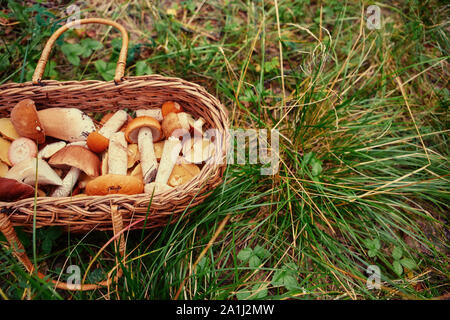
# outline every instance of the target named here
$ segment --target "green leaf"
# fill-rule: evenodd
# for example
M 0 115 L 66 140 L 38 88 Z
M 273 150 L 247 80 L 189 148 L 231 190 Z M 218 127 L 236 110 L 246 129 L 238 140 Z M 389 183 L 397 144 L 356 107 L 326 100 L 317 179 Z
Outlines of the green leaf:
M 252 248 L 244 248 L 238 253 L 237 258 L 242 261 L 244 261 L 244 262 L 249 260 L 253 253 L 253 252 Z
M 136 64 L 136 76 L 138 76 L 152 74 L 153 72 L 149 65 L 144 61 L 138 61 Z
M 400 260 L 402 256 L 403 253 L 401 247 L 395 247 L 392 252 L 392 255 L 395 260 Z
M 317 176 L 321 173 L 323 169 L 322 168 L 322 161 L 319 160 L 315 158 L 313 158 L 311 162 L 312 170 L 311 172 L 313 176 Z
M 395 260 L 394 260 L 393 264 L 393 268 L 396 274 L 400 276 L 403 272 L 403 268 L 399 261 Z
M 268 258 L 270 256 L 270 252 L 261 246 L 259 245 L 257 245 L 253 250 L 254 252 L 259 258 L 264 259 Z
M 76 44 L 64 43 L 61 47 L 61 51 L 67 56 L 71 55 L 75 55 L 78 56 L 82 54 L 84 50 L 82 46 L 80 44 L 74 43 Z
M 103 46 L 101 43 L 93 39 L 89 38 L 82 39 L 80 43 L 83 49 L 82 56 L 84 58 L 85 58 L 89 57 L 92 53 L 94 51 L 102 48 Z
M 77 55 L 71 54 L 70 55 L 66 55 L 67 58 L 69 62 L 75 66 L 79 66 L 80 64 L 80 59 Z
M 105 276 L 103 270 L 99 268 L 97 268 L 90 272 L 87 277 L 89 281 L 95 283 L 93 282 L 98 282 L 104 279 Z
M 378 251 L 375 249 L 369 249 L 368 252 L 368 256 L 372 258 L 376 256 Z
M 407 258 L 403 258 L 405 259 L 400 260 L 401 265 L 402 265 L 406 268 L 410 270 L 412 270 L 416 268 L 416 264 L 414 260 Z
M 111 42 L 112 47 L 117 50 L 120 51 L 122 46 L 122 39 L 120 38 L 114 38 Z
M 286 263 L 283 267 L 283 269 L 284 269 L 290 274 L 296 274 L 298 271 L 298 265 L 292 262 L 288 262 L 290 263 Z
M 101 60 L 96 60 L 94 64 L 98 72 L 105 72 L 107 68 L 107 63 L 105 61 Z
M 105 61 L 101 60 L 97 60 L 94 64 L 97 70 L 103 78 L 104 80 L 109 81 L 113 80 L 115 75 L 115 70 L 116 66 L 115 63 L 110 62 L 106 63 Z
M 243 289 L 239 291 L 236 294 L 237 299 L 240 300 L 244 300 L 249 299 L 247 298 L 251 295 L 251 291 L 250 291 L 247 289 Z
M 309 164 L 311 160 L 314 156 L 314 153 L 312 152 L 307 153 L 305 156 L 304 154 L 303 160 L 303 164 L 305 165 Z
M 50 254 L 52 249 L 52 242 L 53 242 L 51 238 L 49 237 L 45 237 L 47 238 L 44 238 L 41 244 L 41 248 L 43 253 L 46 254 Z
M 274 286 L 283 286 L 284 284 L 284 278 L 286 275 L 286 271 L 282 269 L 276 271 L 275 272 L 272 278 L 271 284 Z
M 255 299 L 263 299 L 266 297 L 267 297 L 268 292 L 267 288 L 268 287 L 263 284 L 257 284 L 252 287 L 252 298 Z
M 260 258 L 256 255 L 252 255 L 249 260 L 249 266 L 252 268 L 258 268 L 260 266 L 261 262 Z
M 375 249 L 380 250 L 381 246 L 380 240 L 378 238 L 373 240 L 373 245 Z
M 296 278 L 295 277 L 291 275 L 288 275 L 284 277 L 284 284 L 285 288 L 291 291 L 291 290 L 295 290 L 299 288 L 298 282 Z

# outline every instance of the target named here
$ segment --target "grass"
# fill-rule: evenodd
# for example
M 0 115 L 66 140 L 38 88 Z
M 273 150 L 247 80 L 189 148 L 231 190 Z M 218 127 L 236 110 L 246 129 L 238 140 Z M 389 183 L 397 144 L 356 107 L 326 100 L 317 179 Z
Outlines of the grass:
M 433 299 L 449 296 L 448 240 L 449 184 L 448 138 L 449 74 L 448 6 L 439 1 L 398 1 L 394 7 L 391 2 L 286 0 L 260 1 L 116 1 L 107 5 L 91 0 L 81 7 L 82 17 L 95 16 L 113 19 L 127 27 L 131 40 L 126 72 L 128 76 L 150 73 L 181 77 L 204 86 L 228 108 L 232 128 L 276 129 L 280 131 L 280 168 L 275 176 L 261 176 L 258 165 L 228 165 L 223 182 L 204 203 L 194 208 L 188 218 L 162 229 L 126 232 L 127 250 L 123 277 L 108 289 L 85 292 L 55 291 L 47 284 L 24 272 L 7 248 L 0 252 L 0 296 L 5 299 L 393 299 Z M 52 7 L 38 4 L 22 6 L 13 1 L 3 1 L 5 10 L 1 14 L 0 83 L 29 81 L 43 45 L 58 23 L 67 19 L 67 6 Z M 111 237 L 111 233 L 94 231 L 86 235 L 63 233 L 55 227 L 36 231 L 37 264 L 53 278 L 68 279 L 68 265 L 79 265 L 82 277 L 91 263 L 86 281 L 100 280 L 116 266 L 114 249 L 111 244 L 92 262 L 100 249 Z M 70 32 L 59 40 L 44 77 L 61 80 L 100 79 L 109 80 L 121 45 L 117 33 L 107 28 L 88 27 L 84 32 Z M 382 27 L 378 30 L 368 30 L 365 18 L 367 6 L 374 3 L 381 8 Z M 381 288 L 369 289 L 367 268 L 372 265 L 380 268 Z M 29 234 L 18 230 L 29 254 L 33 245 Z M 88 45 L 73 45 L 92 37 L 102 44 L 91 43 L 91 52 L 86 52 Z

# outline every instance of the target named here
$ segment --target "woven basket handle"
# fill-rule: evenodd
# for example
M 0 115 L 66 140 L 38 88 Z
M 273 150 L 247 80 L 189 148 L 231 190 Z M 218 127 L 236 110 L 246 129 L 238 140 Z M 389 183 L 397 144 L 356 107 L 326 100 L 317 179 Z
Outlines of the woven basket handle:
M 6 213 L 0 212 L 0 230 L 4 235 L 8 242 L 11 248 L 13 253 L 31 275 L 34 271 L 34 266 L 27 255 L 24 248 L 15 231 Z M 122 231 L 123 227 L 123 222 L 122 215 L 119 211 L 116 205 L 111 205 L 111 216 L 114 235 L 118 237 L 114 241 L 118 248 L 121 257 L 124 257 L 126 248 L 125 241 Z M 54 280 L 45 280 L 54 284 L 55 288 L 73 291 L 82 291 L 93 290 L 110 286 L 112 282 L 111 276 L 112 270 L 108 275 L 107 280 L 92 284 L 69 285 L 67 283 Z M 118 268 L 115 278 L 116 281 L 122 274 L 122 269 Z M 37 274 L 39 278 L 43 279 L 47 276 L 38 271 Z
M 119 56 L 116 69 L 115 74 L 114 80 L 116 84 L 120 82 L 124 75 L 125 68 L 126 64 L 128 45 L 128 34 L 125 28 L 121 25 L 113 21 L 105 19 L 99 18 L 89 18 L 85 19 L 75 20 L 66 24 L 55 31 L 53 35 L 49 38 L 43 50 L 40 58 L 38 62 L 32 78 L 33 85 L 40 84 L 50 53 L 55 42 L 63 33 L 75 25 L 95 23 L 100 24 L 109 25 L 119 29 L 122 35 L 122 47 Z

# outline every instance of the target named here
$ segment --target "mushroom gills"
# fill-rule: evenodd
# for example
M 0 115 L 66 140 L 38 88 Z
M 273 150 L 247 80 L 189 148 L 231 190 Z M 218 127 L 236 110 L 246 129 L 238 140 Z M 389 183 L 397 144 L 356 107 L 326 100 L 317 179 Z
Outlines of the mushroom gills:
M 36 182 L 36 167 L 37 169 L 37 178 L 38 184 L 47 184 L 61 186 L 63 183 L 61 179 L 51 167 L 42 159 L 30 158 L 19 163 L 14 166 L 6 173 L 4 177 L 16 180 L 33 186 Z

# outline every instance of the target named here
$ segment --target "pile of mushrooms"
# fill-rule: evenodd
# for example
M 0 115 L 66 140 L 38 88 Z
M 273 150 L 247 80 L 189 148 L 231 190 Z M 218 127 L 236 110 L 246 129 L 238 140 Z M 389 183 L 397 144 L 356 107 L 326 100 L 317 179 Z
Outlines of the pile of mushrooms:
M 32 99 L 21 100 L 11 111 L 10 118 L 0 118 L 0 201 L 16 201 L 37 195 L 43 197 L 61 197 L 87 195 L 130 194 L 150 193 L 155 194 L 170 190 L 188 182 L 200 173 L 201 166 L 211 155 L 210 141 L 203 137 L 202 127 L 206 121 L 201 117 L 197 119 L 185 112 L 179 103 L 170 101 L 166 102 L 159 108 L 136 110 L 134 118 L 123 110 L 108 113 L 98 122 L 93 120 L 90 115 L 76 108 L 46 108 L 38 111 Z

